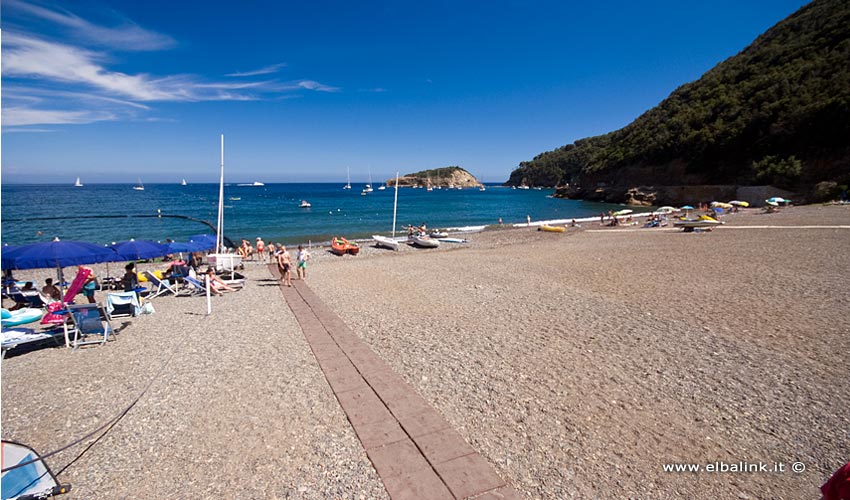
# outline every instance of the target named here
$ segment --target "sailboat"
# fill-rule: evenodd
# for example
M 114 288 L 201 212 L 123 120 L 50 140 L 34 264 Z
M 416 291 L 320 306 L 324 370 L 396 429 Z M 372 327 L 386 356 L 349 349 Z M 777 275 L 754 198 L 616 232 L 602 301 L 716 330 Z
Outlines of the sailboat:
M 224 193 L 224 135 L 221 133 L 221 154 L 220 177 L 219 194 L 218 213 L 216 231 L 216 245 L 213 253 L 209 254 L 207 258 L 210 264 L 217 270 L 221 270 L 228 271 L 234 274 L 235 269 L 242 264 L 242 256 L 236 253 L 227 253 L 223 239 Z
M 397 205 L 398 193 L 399 173 L 397 172 L 395 187 L 394 207 L 393 216 L 393 224 L 392 237 L 390 238 L 379 235 L 374 235 L 372 236 L 375 241 L 377 246 L 387 248 L 398 251 L 399 242 L 395 238 L 396 221 Z
M 347 184 L 342 188 L 350 190 L 351 189 L 350 178 L 350 169 L 351 168 L 347 167 Z
M 186 180 L 185 179 L 184 177 L 181 182 L 181 186 L 186 186 L 187 184 Z
M 134 186 L 133 185 L 133 190 L 142 191 L 145 189 L 140 178 L 138 180 L 138 184 Z
M 74 182 L 74 187 L 83 187 L 83 185 L 79 177 L 77 177 L 75 183 Z
M 371 175 L 371 171 L 369 169 L 369 182 L 364 188 L 360 194 L 364 194 L 373 192 Z

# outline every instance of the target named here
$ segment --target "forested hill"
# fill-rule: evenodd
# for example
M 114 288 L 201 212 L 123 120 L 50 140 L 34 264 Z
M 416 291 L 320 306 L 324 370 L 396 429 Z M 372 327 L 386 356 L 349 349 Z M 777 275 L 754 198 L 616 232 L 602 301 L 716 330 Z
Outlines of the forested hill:
M 770 184 L 802 192 L 818 182 L 830 180 L 846 185 L 850 179 L 850 0 L 815 0 L 765 32 L 743 51 L 717 65 L 697 81 L 680 86 L 669 97 L 624 128 L 604 135 L 579 140 L 521 163 L 509 178 L 508 185 L 542 185 L 571 184 L 574 197 L 590 198 L 595 186 L 731 184 L 747 185 Z

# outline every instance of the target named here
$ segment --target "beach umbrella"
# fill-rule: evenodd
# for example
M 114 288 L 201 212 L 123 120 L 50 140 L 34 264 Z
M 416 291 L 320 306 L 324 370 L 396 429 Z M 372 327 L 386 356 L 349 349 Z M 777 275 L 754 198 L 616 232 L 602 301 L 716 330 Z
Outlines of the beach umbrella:
M 202 234 L 189 237 L 189 243 L 198 245 L 198 251 L 211 249 L 215 248 L 217 243 L 215 236 L 206 234 Z
M 679 210 L 674 207 L 670 206 L 663 206 L 659 208 L 658 207 L 657 212 L 666 213 L 671 213 Z
M 633 213 L 633 210 L 628 209 L 624 209 L 613 213 L 612 215 L 616 217 L 626 215 Z
M 117 255 L 113 249 L 86 242 L 76 241 L 62 241 L 57 238 L 52 241 L 23 245 L 2 254 L 2 269 L 13 269 L 58 268 L 79 265 L 114 261 L 118 260 Z
M 787 200 L 781 197 L 772 197 L 767 200 L 768 202 L 779 203 L 785 203 L 790 201 L 791 200 Z
M 745 201 L 734 200 L 727 203 L 731 204 L 729 205 L 744 207 L 749 207 L 749 203 Z
M 128 241 L 118 243 L 114 243 L 108 247 L 113 249 L 121 261 L 142 260 L 165 256 L 171 252 L 168 246 L 154 241 L 146 240 L 136 240 L 132 239 Z
M 711 203 L 711 208 L 732 209 L 733 205 L 727 203 L 719 202 L 716 201 Z
M 693 210 L 694 208 L 695 207 L 688 205 L 686 205 L 681 207 L 682 210 Z
M 188 242 L 185 243 L 181 242 L 169 242 L 165 245 L 169 248 L 169 253 L 180 253 L 195 252 L 203 250 L 199 244 L 192 243 Z

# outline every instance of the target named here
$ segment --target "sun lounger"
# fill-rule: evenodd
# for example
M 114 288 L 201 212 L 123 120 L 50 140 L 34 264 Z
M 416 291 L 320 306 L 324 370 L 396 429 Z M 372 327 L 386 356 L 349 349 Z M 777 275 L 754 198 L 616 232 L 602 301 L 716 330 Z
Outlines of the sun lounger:
M 205 284 L 197 279 L 190 276 L 186 276 L 183 278 L 185 287 L 181 293 L 181 295 L 187 296 L 196 295 L 206 295 L 206 289 Z
M 110 318 L 127 316 L 132 317 L 136 317 L 140 315 L 141 309 L 136 291 L 131 291 L 127 292 L 107 292 L 106 311 Z
M 57 327 L 51 330 L 37 331 L 30 328 L 14 327 L 13 328 L 3 329 L 0 341 L 0 347 L 2 347 L 2 353 L 0 357 L 5 357 L 6 353 L 10 350 L 20 346 L 35 346 L 42 343 L 48 343 L 48 341 L 52 341 L 54 345 L 59 345 L 64 335 L 63 329 Z
M 64 327 L 66 346 L 76 349 L 84 345 L 104 345 L 110 337 L 116 338 L 107 313 L 101 304 L 68 305 L 68 319 Z M 88 339 L 95 336 L 94 340 Z
M 152 290 L 153 293 L 146 298 L 149 300 L 166 293 L 179 294 L 176 288 L 165 280 L 163 280 L 157 277 L 152 273 L 148 271 L 144 271 L 143 274 L 148 281 L 156 288 Z

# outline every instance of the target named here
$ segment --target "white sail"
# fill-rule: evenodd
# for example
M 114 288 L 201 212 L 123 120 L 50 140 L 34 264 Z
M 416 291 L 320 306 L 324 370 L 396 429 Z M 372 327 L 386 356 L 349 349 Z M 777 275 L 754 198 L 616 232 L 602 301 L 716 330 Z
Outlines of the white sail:
M 83 185 L 81 182 L 80 177 L 77 177 L 74 186 L 77 187 L 83 187 Z

